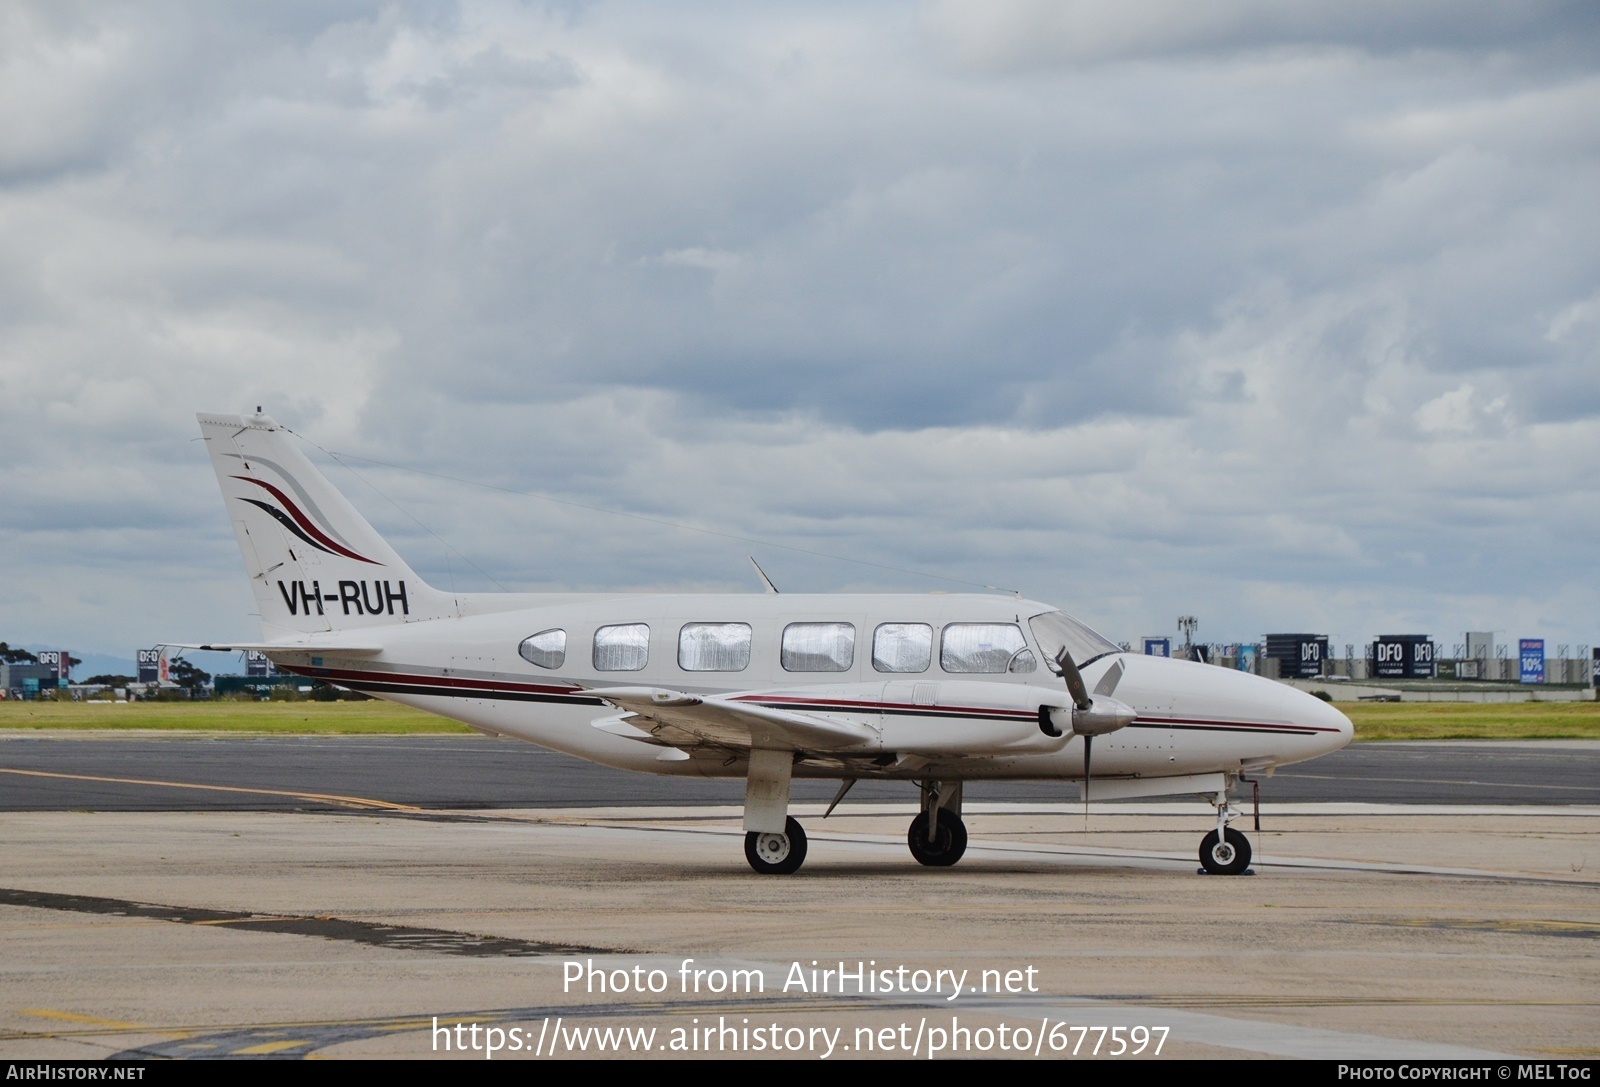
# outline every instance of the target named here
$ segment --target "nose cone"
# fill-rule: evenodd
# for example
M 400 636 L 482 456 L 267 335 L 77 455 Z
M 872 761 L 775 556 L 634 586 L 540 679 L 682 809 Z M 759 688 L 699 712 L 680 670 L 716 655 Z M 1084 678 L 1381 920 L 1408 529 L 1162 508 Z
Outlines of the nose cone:
M 1232 764 L 1279 765 L 1321 756 L 1346 746 L 1354 735 L 1350 720 L 1332 705 L 1283 683 L 1217 666 L 1164 658 L 1122 655 L 1126 670 L 1114 693 L 1116 698 L 1134 707 L 1139 725 L 1156 728 L 1164 724 Z M 1099 676 L 1085 677 L 1092 686 Z
M 1289 694 L 1286 709 L 1293 723 L 1316 731 L 1314 755 L 1326 754 L 1341 749 L 1353 739 L 1354 731 L 1352 721 L 1332 704 L 1285 684 L 1276 684 Z

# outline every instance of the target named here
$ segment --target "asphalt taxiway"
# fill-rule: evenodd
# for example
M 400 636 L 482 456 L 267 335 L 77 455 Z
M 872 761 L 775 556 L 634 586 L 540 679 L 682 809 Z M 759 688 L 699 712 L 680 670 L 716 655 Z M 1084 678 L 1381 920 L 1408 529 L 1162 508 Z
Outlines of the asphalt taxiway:
M 722 804 L 742 802 L 743 781 L 666 778 L 615 770 L 528 744 L 473 735 L 391 736 L 243 736 L 225 733 L 29 733 L 0 731 L 0 810 L 312 810 L 346 806 L 324 797 L 351 796 L 426 808 L 496 808 Z M 1360 743 L 1316 760 L 1283 768 L 1261 782 L 1262 803 L 1346 802 L 1428 804 L 1600 805 L 1600 743 L 1584 741 L 1490 742 Z M 1060 802 L 1078 797 L 1072 782 L 971 782 L 968 799 L 1002 802 Z M 852 801 L 904 802 L 916 796 L 911 784 L 862 782 L 849 794 Z M 795 795 L 801 801 L 827 801 L 838 782 L 795 780 Z

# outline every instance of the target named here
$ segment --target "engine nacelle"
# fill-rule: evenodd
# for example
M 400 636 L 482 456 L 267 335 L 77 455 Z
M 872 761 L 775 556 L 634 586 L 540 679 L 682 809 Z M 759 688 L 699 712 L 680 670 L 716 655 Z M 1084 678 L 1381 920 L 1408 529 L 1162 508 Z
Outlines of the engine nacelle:
M 941 757 L 952 755 L 997 756 L 1052 753 L 1063 749 L 1071 735 L 1053 736 L 1041 731 L 1037 723 L 1038 706 L 1050 702 L 1071 708 L 1063 691 L 1031 685 L 1016 685 L 964 680 L 948 680 L 935 683 L 890 681 L 882 686 L 882 748 L 902 753 Z
M 1071 705 L 1062 706 L 1041 704 L 1038 711 L 1039 730 L 1046 735 L 1068 738 L 1074 735 L 1097 736 L 1118 730 L 1133 722 L 1137 713 L 1132 707 L 1108 696 L 1097 696 L 1092 699 L 1089 707 L 1085 710 Z

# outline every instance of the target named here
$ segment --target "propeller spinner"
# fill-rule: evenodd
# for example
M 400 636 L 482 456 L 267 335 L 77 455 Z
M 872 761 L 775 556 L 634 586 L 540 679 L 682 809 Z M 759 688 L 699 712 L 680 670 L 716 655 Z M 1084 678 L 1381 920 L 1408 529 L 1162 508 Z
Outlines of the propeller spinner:
M 1070 715 L 1070 731 L 1084 738 L 1084 801 L 1088 803 L 1093 738 L 1119 729 L 1131 723 L 1136 715 L 1133 708 L 1113 698 L 1113 694 L 1125 671 L 1125 665 L 1119 658 L 1102 677 L 1091 696 L 1077 666 L 1064 645 L 1055 659 L 1074 705 Z M 1054 718 L 1056 711 L 1049 707 L 1040 707 L 1040 726 L 1048 734 L 1056 736 L 1063 735 Z

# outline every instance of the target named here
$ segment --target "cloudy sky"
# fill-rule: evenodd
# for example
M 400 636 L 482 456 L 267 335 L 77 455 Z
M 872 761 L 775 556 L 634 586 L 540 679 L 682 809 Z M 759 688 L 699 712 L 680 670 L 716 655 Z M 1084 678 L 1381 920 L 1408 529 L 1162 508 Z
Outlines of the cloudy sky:
M 1600 612 L 1600 16 L 1592 3 L 1028 0 L 854 4 L 12 2 L 0 15 L 0 640 L 123 657 L 157 640 L 255 635 L 250 598 L 192 414 L 264 408 L 322 450 L 311 451 L 427 579 L 461 589 L 758 589 L 747 553 L 786 591 L 1011 589 L 1062 606 L 1119 640 L 1169 632 L 1189 613 L 1208 642 L 1302 629 L 1356 644 L 1382 633 L 1430 632 L 1447 653 L 1466 629 L 1592 645 Z

